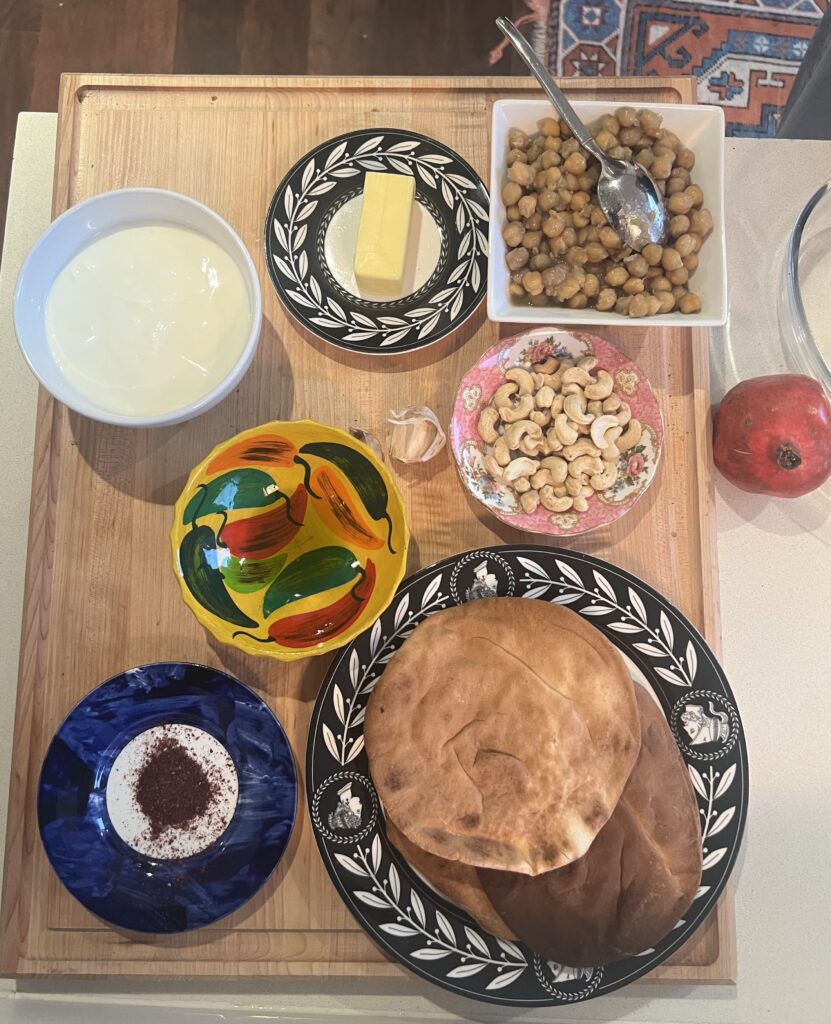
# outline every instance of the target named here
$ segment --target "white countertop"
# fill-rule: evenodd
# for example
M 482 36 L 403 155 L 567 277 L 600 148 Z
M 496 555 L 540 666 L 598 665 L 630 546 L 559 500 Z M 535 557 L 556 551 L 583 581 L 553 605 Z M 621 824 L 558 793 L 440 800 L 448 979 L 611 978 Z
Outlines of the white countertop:
M 118 1018 L 121 1022 L 272 1019 L 443 1020 L 597 1022 L 624 1020 L 665 1024 L 818 1024 L 827 1020 L 831 946 L 831 899 L 826 836 L 831 815 L 831 543 L 831 486 L 795 502 L 746 495 L 719 478 L 716 497 L 724 666 L 741 708 L 749 749 L 751 796 L 745 844 L 734 877 L 737 884 L 738 982 L 737 986 L 660 987 L 635 985 L 619 994 L 576 1006 L 525 1012 L 501 1011 L 454 997 L 415 979 L 409 984 L 275 980 L 231 990 L 227 985 L 142 983 L 125 986 L 110 982 L 0 983 L 0 1022 L 103 1022 Z M 776 293 L 782 256 L 789 229 L 804 201 L 831 176 L 831 142 L 727 140 L 727 207 L 731 316 L 727 329 L 713 333 L 711 352 L 714 399 L 740 379 L 787 369 L 776 321 Z M 11 319 L 11 295 L 21 258 L 49 221 L 56 115 L 22 114 L 19 122 L 0 286 L 0 468 L 4 482 L 4 580 L 0 592 L 0 626 L 4 655 L 0 664 L 0 773 L 5 781 L 9 767 L 30 484 L 36 388 L 17 349 Z

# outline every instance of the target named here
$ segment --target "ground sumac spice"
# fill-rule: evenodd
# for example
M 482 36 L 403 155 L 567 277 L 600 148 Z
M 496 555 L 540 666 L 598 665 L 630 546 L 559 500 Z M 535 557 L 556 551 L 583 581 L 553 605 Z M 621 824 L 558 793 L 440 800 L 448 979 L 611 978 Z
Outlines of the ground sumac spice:
M 185 748 L 174 737 L 162 736 L 149 751 L 138 775 L 136 786 L 136 801 L 149 822 L 151 836 L 155 838 L 171 827 L 185 829 L 205 814 L 216 793 L 215 783 Z

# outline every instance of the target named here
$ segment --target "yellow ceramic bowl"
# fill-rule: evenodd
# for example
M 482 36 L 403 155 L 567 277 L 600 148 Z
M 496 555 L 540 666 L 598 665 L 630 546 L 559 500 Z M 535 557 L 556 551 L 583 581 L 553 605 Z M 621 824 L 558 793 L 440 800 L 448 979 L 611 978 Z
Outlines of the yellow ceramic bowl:
M 404 574 L 409 536 L 402 497 L 386 467 L 368 447 L 340 429 L 310 421 L 271 422 L 241 433 L 216 447 L 193 471 L 175 507 L 171 539 L 174 567 L 185 601 L 202 625 L 220 640 L 250 653 L 289 660 L 322 654 L 345 645 L 370 626 L 390 602 Z

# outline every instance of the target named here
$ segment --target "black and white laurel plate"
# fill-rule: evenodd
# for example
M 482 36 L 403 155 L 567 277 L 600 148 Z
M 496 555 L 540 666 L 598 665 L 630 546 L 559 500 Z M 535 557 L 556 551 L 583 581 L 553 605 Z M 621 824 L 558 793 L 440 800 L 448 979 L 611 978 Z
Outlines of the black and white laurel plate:
M 441 339 L 471 316 L 484 296 L 487 280 L 488 192 L 477 174 L 463 158 L 439 142 L 413 132 L 394 129 L 370 129 L 351 132 L 329 140 L 305 155 L 288 173 L 276 191 L 267 215 L 264 235 L 267 267 L 279 298 L 295 318 L 312 333 L 342 348 L 373 354 L 393 354 L 421 348 Z M 327 236 L 331 228 L 337 234 L 336 219 L 344 207 L 362 193 L 366 170 L 414 176 L 417 200 L 436 244 L 424 279 L 411 294 L 394 301 L 370 301 L 344 285 L 343 277 L 331 264 Z
M 376 624 L 339 653 L 320 690 L 310 727 L 306 779 L 313 829 L 324 863 L 344 901 L 370 936 L 395 959 L 423 977 L 451 991 L 488 1002 L 514 1006 L 559 1005 L 606 994 L 640 978 L 663 961 L 691 936 L 713 907 L 735 863 L 745 823 L 748 794 L 747 754 L 741 722 L 728 681 L 704 640 L 684 616 L 652 588 L 618 567 L 578 552 L 537 546 L 507 546 L 461 553 L 425 569 L 406 580 Z M 383 812 L 369 774 L 362 729 L 367 701 L 385 665 L 423 618 L 465 601 L 495 595 L 545 600 L 568 606 L 591 621 L 623 654 L 635 679 L 650 690 L 669 721 L 692 780 L 701 815 L 704 875 L 690 911 L 659 944 L 639 955 L 601 967 L 574 969 L 546 961 L 521 944 L 494 938 L 434 890 L 386 840 Z

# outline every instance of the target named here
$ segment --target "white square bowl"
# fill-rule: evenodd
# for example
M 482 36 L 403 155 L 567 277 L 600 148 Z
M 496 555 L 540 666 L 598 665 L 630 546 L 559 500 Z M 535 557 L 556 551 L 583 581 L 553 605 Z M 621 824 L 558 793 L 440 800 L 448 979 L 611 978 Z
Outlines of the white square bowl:
M 692 149 L 697 160 L 691 178 L 703 189 L 705 206 L 713 215 L 714 227 L 701 249 L 699 266 L 692 280 L 692 289 L 703 300 L 700 313 L 687 315 L 676 312 L 631 320 L 613 312 L 550 306 L 539 307 L 513 302 L 508 294 L 509 272 L 505 262 L 506 246 L 501 235 L 506 222 L 501 192 L 506 176 L 507 135 L 510 129 L 519 128 L 530 134 L 538 130 L 538 122 L 554 112 L 547 99 L 533 100 L 498 100 L 493 105 L 491 144 L 489 258 L 487 301 L 488 316 L 491 321 L 530 324 L 622 325 L 626 323 L 653 326 L 720 326 L 726 322 L 728 305 L 724 205 L 724 116 L 721 108 L 713 106 L 649 103 L 643 105 L 662 115 L 664 126 L 676 133 L 684 145 Z M 573 107 L 586 124 L 591 124 L 620 105 L 610 101 L 573 101 Z

